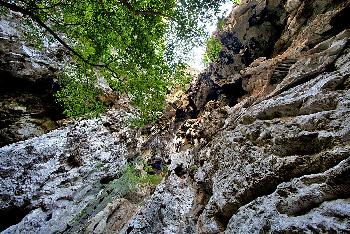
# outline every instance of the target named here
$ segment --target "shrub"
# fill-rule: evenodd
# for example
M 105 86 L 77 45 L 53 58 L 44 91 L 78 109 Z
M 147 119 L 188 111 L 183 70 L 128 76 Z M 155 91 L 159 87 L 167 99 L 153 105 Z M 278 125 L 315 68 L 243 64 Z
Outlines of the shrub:
M 135 168 L 135 166 L 128 164 L 126 168 L 122 177 L 122 179 L 125 184 L 125 186 L 127 186 L 129 191 L 134 191 L 137 187 L 145 185 L 157 186 L 162 180 L 162 175 L 160 174 L 152 174 L 144 173 L 146 174 L 142 174 L 140 173 L 142 172 Z
M 218 59 L 220 51 L 221 51 L 222 47 L 222 45 L 220 41 L 216 36 L 213 35 L 207 40 L 206 45 L 206 49 L 203 60 L 203 63 L 207 66 L 212 62 L 216 61 Z

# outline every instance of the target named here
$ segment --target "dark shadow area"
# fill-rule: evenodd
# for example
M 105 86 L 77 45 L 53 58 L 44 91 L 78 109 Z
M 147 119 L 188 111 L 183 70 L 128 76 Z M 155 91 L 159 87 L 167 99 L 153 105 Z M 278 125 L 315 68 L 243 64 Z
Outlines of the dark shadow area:
M 27 215 L 29 214 L 31 210 L 28 206 L 29 205 L 24 205 L 21 207 L 13 206 L 6 209 L 0 210 L 0 232 L 8 228 L 9 227 L 18 223 Z
M 330 24 L 332 27 L 332 29 L 331 29 L 321 35 L 325 36 L 333 36 L 338 34 L 344 30 L 350 28 L 350 22 L 349 18 L 350 14 L 350 7 L 348 6 L 341 11 L 333 18 L 331 20 Z
M 243 89 L 242 84 L 242 79 L 239 79 L 239 80 L 232 84 L 227 84 L 222 87 L 222 93 L 226 96 L 228 104 L 231 107 L 237 104 L 238 103 L 238 99 L 247 94 L 247 92 Z
M 185 169 L 184 169 L 182 164 L 180 165 L 178 165 L 174 170 L 175 174 L 179 177 L 181 178 L 187 173 Z
M 58 127 L 57 121 L 64 118 L 63 109 L 55 100 L 54 93 L 59 90 L 59 86 L 54 77 L 46 77 L 35 79 L 24 77 L 14 77 L 9 71 L 0 71 L 0 147 L 22 140 L 24 140 L 37 135 L 39 130 L 44 133 Z M 21 131 L 26 132 L 26 136 L 21 135 Z M 29 126 L 23 131 L 21 129 L 25 128 L 24 125 Z M 29 132 L 34 128 L 36 132 Z

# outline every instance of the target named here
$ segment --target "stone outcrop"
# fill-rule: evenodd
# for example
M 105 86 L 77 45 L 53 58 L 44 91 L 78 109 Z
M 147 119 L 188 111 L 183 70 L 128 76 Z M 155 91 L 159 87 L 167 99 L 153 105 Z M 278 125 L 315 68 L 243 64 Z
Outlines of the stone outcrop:
M 334 64 L 335 70 L 323 73 L 306 82 L 246 108 L 240 106 L 220 108 L 203 115 L 196 122 L 188 121 L 189 125 L 184 134 L 188 143 L 194 146 L 183 145 L 180 152 L 171 154 L 173 172 L 165 182 L 156 191 L 148 205 L 131 221 L 132 233 L 166 232 L 175 233 L 217 233 L 221 232 L 234 233 L 285 232 L 294 231 L 301 232 L 316 231 L 333 232 L 345 232 L 349 229 L 350 217 L 348 213 L 350 184 L 349 169 L 350 141 L 349 76 L 350 66 L 349 49 L 342 51 Z M 171 198 L 183 201 L 176 205 L 169 205 Z M 184 173 L 176 174 L 176 167 L 181 167 Z M 167 197 L 167 193 L 172 193 L 172 198 Z M 160 222 L 160 216 L 164 221 Z
M 131 116 L 122 111 L 110 113 L 105 117 L 95 120 L 84 120 L 70 126 L 52 131 L 48 134 L 19 143 L 0 148 L 1 187 L 1 202 L 0 207 L 1 229 L 8 228 L 3 233 L 45 233 L 62 232 L 71 228 L 70 224 L 83 217 L 88 210 L 89 206 L 107 203 L 108 198 L 116 193 L 124 193 L 126 188 L 115 181 L 121 176 L 129 156 L 128 147 L 133 146 L 132 140 L 133 132 L 126 127 L 127 120 Z M 110 181 L 114 181 L 115 185 L 112 189 L 113 182 L 108 187 Z M 123 209 L 130 206 L 124 202 Z M 18 222 L 16 226 L 8 227 Z M 116 200 L 113 204 L 117 204 Z
M 58 127 L 57 120 L 62 119 L 62 109 L 54 100 L 53 93 L 59 89 L 57 78 L 57 73 L 64 60 L 63 58 L 64 50 L 57 46 L 51 45 L 46 42 L 42 50 L 35 49 L 22 41 L 23 37 L 22 33 L 18 28 L 20 27 L 19 22 L 22 16 L 14 14 L 0 19 L 0 119 L 0 146 L 2 146 L 46 133 Z
M 5 233 L 206 233 L 347 233 L 350 229 L 350 29 L 348 18 L 350 2 L 325 0 L 315 1 L 288 0 L 263 1 L 251 0 L 235 6 L 219 36 L 224 46 L 217 63 L 211 65 L 197 80 L 186 95 L 180 94 L 180 101 L 172 100 L 178 110 L 164 117 L 164 121 L 176 118 L 174 122 L 166 125 L 155 125 L 138 131 L 130 129 L 122 119 L 132 115 L 122 111 L 112 110 L 100 119 L 80 121 L 37 138 L 0 148 L 1 186 L 0 217 L 17 217 L 2 224 Z M 139 167 L 136 158 L 141 158 L 145 161 L 159 161 L 167 170 L 162 171 L 164 179 L 154 190 L 140 186 L 136 191 L 131 191 L 125 183 L 125 169 L 127 162 Z
M 234 8 L 231 14 L 226 20 L 224 30 L 218 32 L 223 48 L 216 63 L 211 64 L 207 70 L 200 75 L 195 85 L 191 87 L 189 94 L 192 108 L 196 114 L 204 110 L 205 104 L 211 100 L 218 100 L 230 106 L 235 105 L 245 97 L 253 99 L 263 98 L 278 86 L 283 79 L 285 83 L 290 83 L 291 77 L 284 79 L 288 74 L 289 70 L 294 63 L 304 63 L 311 60 L 315 63 L 312 71 L 310 65 L 306 68 L 308 73 L 295 75 L 301 79 L 316 75 L 328 68 L 333 62 L 338 52 L 325 51 L 327 46 L 326 40 L 338 34 L 350 26 L 346 19 L 349 9 L 347 1 L 334 1 L 326 0 L 309 2 L 305 1 L 289 1 L 245 1 L 239 6 Z M 314 58 L 323 59 L 322 51 L 328 54 L 326 61 L 315 61 Z M 339 47 L 331 47 L 336 50 L 343 50 L 344 44 Z M 301 72 L 294 68 L 293 72 Z M 195 116 L 191 112 L 189 116 Z M 313 48 L 318 44 L 318 48 Z

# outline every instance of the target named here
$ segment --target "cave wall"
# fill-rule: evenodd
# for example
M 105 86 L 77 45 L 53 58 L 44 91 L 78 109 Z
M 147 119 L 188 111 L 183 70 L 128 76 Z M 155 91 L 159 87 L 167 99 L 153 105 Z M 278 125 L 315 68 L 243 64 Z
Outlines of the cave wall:
M 350 22 L 343 17 L 350 11 L 346 1 L 334 1 L 326 0 L 309 2 L 297 0 L 291 1 L 243 1 L 240 5 L 235 7 L 225 21 L 224 29 L 217 32 L 223 47 L 217 60 L 213 63 L 201 74 L 188 92 L 190 105 L 187 109 L 188 115 L 193 117 L 205 109 L 207 101 L 218 101 L 225 105 L 233 106 L 243 99 L 248 97 L 252 100 L 263 98 L 277 86 L 287 75 L 290 68 L 300 58 L 307 55 L 313 47 L 348 28 Z
M 60 48 L 52 47 L 44 47 L 40 50 L 36 49 L 24 42 L 25 38 L 17 28 L 22 26 L 19 24 L 20 16 L 13 14 L 6 17 L 2 16 L 0 23 L 0 120 L 0 147 L 8 144 L 38 136 L 58 127 L 57 120 L 62 119 L 62 108 L 55 102 L 53 94 L 59 89 L 57 76 L 62 60 L 59 54 L 63 52 Z

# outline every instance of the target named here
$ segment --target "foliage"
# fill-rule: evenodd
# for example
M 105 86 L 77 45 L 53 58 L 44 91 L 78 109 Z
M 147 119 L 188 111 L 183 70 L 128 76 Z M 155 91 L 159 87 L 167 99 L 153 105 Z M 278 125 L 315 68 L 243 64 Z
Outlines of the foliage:
M 240 4 L 241 2 L 241 0 L 232 0 L 232 2 L 236 4 Z
M 218 59 L 220 51 L 221 51 L 222 47 L 222 45 L 220 41 L 216 36 L 213 35 L 207 40 L 206 45 L 206 50 L 204 56 L 203 61 L 206 66 L 212 62 L 213 62 Z
M 98 98 L 102 94 L 100 90 L 96 88 L 94 80 L 91 79 L 93 75 L 88 73 L 89 70 L 85 69 L 79 72 L 74 69 L 69 72 L 67 70 L 66 73 L 62 74 L 60 78 L 60 81 L 63 87 L 55 95 L 58 101 L 62 103 L 65 107 L 64 112 L 66 115 L 74 118 L 82 116 L 87 116 L 94 117 L 105 110 L 105 107 L 102 103 Z
M 130 163 L 126 168 L 123 174 L 122 178 L 125 183 L 125 184 L 131 191 L 137 188 L 138 186 L 143 185 L 149 185 L 154 186 L 158 185 L 161 181 L 163 177 L 159 174 L 143 174 L 133 166 Z
M 115 91 L 128 94 L 133 102 L 140 112 L 140 122 L 144 123 L 155 119 L 163 109 L 165 93 L 176 84 L 183 84 L 187 81 L 182 62 L 190 48 L 194 45 L 203 42 L 205 25 L 214 15 L 218 14 L 220 5 L 228 0 L 108 0 L 71 1 L 67 0 L 30 0 L 26 1 L 0 0 L 0 8 L 2 13 L 6 9 L 22 13 L 24 17 L 23 22 L 29 22 L 27 29 L 28 39 L 33 44 L 39 45 L 36 39 L 40 38 L 44 34 L 52 41 L 58 42 L 66 48 L 74 62 L 68 66 L 61 81 L 65 89 L 56 95 L 66 109 L 65 113 L 69 116 L 75 117 L 89 113 L 97 113 L 103 110 L 102 104 L 95 96 L 99 94 L 96 88 L 96 74 L 103 75 Z
M 217 29 L 218 31 L 222 31 L 224 27 L 224 24 L 225 22 L 223 18 L 219 18 L 218 21 L 217 25 Z

